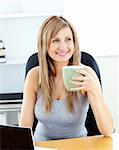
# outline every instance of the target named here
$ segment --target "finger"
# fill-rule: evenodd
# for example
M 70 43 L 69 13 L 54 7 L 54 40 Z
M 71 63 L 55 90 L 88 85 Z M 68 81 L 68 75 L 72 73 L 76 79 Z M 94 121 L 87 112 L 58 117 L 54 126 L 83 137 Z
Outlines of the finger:
M 83 77 L 72 77 L 72 80 L 70 81 L 80 81 L 78 82 L 88 81 L 89 79 L 89 77 L 85 76 L 81 76 Z
M 85 86 L 81 86 L 79 87 L 72 88 L 69 90 L 74 91 L 78 91 L 85 90 Z
M 82 79 L 81 81 L 77 80 L 76 80 L 70 80 L 69 83 L 71 83 L 73 85 L 80 85 L 82 81 L 83 83 Z
M 94 69 L 88 66 L 85 66 L 84 70 L 91 76 L 97 77 L 95 76 L 97 76 L 95 71 L 93 70 Z
M 78 87 L 76 88 L 72 88 L 69 90 L 74 91 L 79 91 L 81 89 Z
M 90 74 L 85 70 L 76 70 L 77 73 L 81 74 L 81 76 L 89 76 Z

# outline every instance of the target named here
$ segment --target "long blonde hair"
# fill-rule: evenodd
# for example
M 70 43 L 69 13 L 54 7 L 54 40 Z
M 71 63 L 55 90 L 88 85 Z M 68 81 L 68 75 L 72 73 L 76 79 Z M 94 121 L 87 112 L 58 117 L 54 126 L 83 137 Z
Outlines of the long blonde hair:
M 49 17 L 45 20 L 40 29 L 38 35 L 38 45 L 39 57 L 39 61 L 41 72 L 41 89 L 43 90 L 44 96 L 45 111 L 48 112 L 52 111 L 51 110 L 52 104 L 52 93 L 54 89 L 55 70 L 55 69 L 52 58 L 49 57 L 48 52 L 49 45 L 52 37 L 56 36 L 56 35 L 61 29 L 65 27 L 69 27 L 71 30 L 73 35 L 74 47 L 74 52 L 72 57 L 70 58 L 68 66 L 69 65 L 79 65 L 80 61 L 80 54 L 79 49 L 78 40 L 76 32 L 71 23 L 64 18 L 65 17 L 57 16 L 53 16 Z M 73 110 L 73 98 L 76 93 L 77 92 L 67 92 L 67 107 L 70 112 L 74 111 Z

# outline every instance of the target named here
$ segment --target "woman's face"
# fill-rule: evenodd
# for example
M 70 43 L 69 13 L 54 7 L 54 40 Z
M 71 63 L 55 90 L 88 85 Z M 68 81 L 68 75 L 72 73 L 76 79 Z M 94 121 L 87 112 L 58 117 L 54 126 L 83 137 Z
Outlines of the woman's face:
M 52 37 L 49 47 L 48 52 L 48 54 L 54 61 L 59 62 L 66 62 L 72 57 L 74 50 L 74 45 L 72 32 L 70 28 L 69 27 L 65 27 L 59 31 L 55 37 Z

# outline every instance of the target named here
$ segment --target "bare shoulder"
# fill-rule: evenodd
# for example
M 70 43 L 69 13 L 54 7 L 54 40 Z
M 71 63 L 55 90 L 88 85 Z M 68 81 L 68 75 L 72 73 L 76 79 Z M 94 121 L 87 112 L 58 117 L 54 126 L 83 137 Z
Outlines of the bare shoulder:
M 29 71 L 27 76 L 34 77 L 38 77 L 39 75 L 39 71 L 40 67 L 38 66 L 35 67 L 30 70 Z
M 27 81 L 30 86 L 31 84 L 31 88 L 32 86 L 37 93 L 38 88 L 39 90 L 40 82 L 40 66 L 39 66 L 32 68 L 28 73 L 26 79 L 26 83 Z

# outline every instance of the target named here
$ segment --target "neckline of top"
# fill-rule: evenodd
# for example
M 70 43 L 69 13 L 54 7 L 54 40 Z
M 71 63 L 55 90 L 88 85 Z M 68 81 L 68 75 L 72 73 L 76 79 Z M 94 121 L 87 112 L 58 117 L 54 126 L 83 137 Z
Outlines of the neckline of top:
M 58 100 L 58 102 L 61 101 L 65 100 L 66 98 L 66 96 L 60 99 L 54 99 L 52 100 L 57 102 Z

